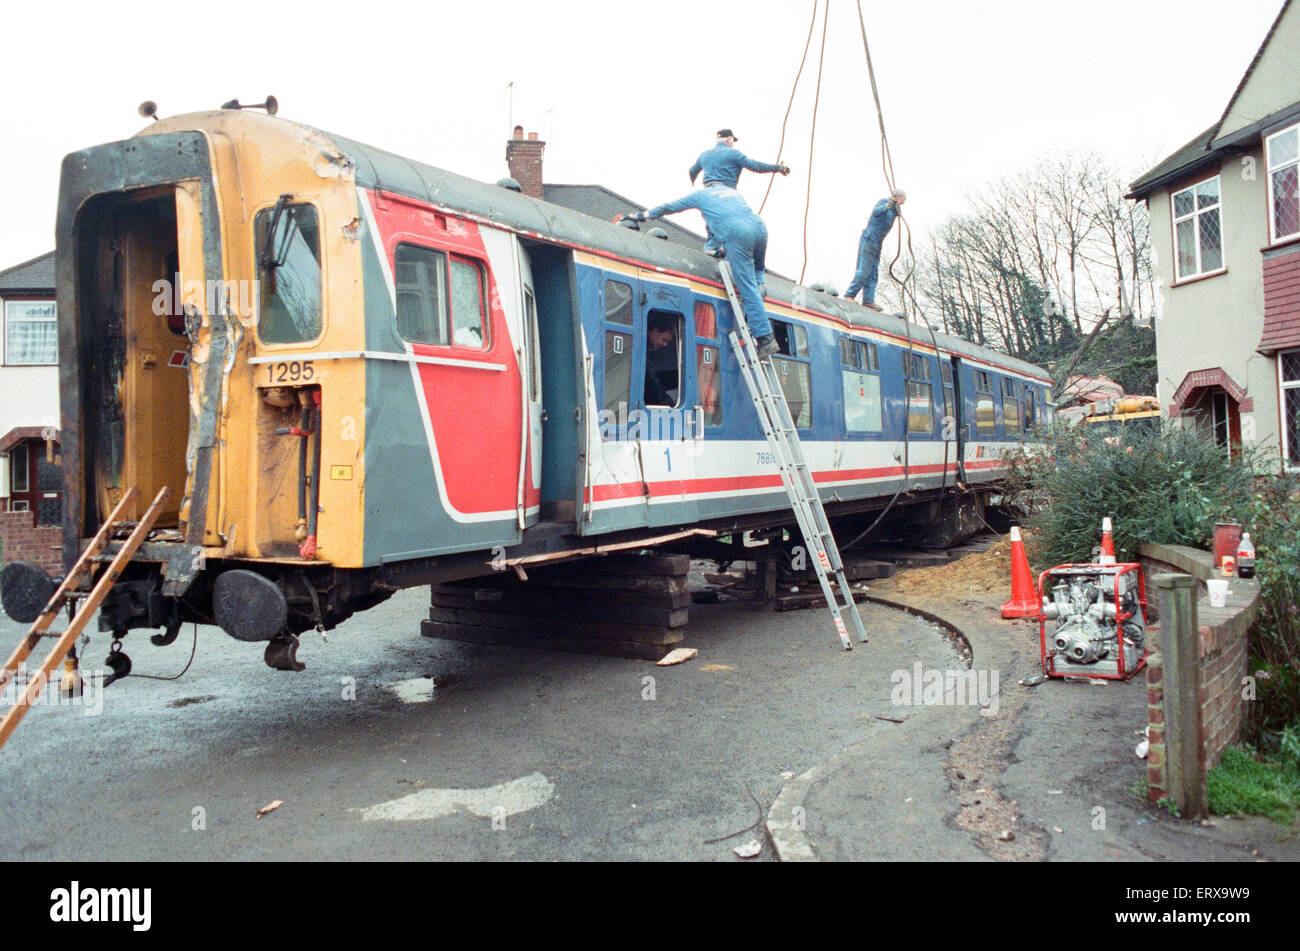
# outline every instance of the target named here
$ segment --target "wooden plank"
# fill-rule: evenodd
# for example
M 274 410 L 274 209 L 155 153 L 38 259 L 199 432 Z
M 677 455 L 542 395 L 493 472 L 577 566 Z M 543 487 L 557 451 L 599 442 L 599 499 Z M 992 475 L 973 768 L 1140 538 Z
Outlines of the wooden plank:
M 541 617 L 481 611 L 465 608 L 435 606 L 430 608 L 429 619 L 445 623 L 497 627 L 514 631 L 581 635 L 579 636 L 654 643 L 665 643 L 679 641 L 682 633 L 681 626 L 645 625 L 620 622 L 588 620 L 576 620 L 569 618 Z
M 527 633 L 498 627 L 449 624 L 428 620 L 421 623 L 421 635 L 443 639 L 517 647 L 534 648 L 657 661 L 671 651 L 680 638 L 669 643 L 659 644 L 642 641 L 624 641 L 601 637 L 587 637 L 571 634 Z

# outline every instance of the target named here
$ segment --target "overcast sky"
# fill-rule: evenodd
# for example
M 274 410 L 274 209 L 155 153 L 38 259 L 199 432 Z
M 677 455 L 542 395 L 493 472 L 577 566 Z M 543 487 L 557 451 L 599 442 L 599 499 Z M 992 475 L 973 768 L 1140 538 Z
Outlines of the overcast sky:
M 734 128 L 744 152 L 775 161 L 785 111 L 809 26 L 813 0 L 631 3 L 560 0 L 285 5 L 228 0 L 218 6 L 124 1 L 116 4 L 23 3 L 6 7 L 0 81 L 6 100 L 0 136 L 0 270 L 52 249 L 60 161 L 70 150 L 131 136 L 144 125 L 135 110 L 143 99 L 157 100 L 162 116 L 211 108 L 234 96 L 250 103 L 277 95 L 281 115 L 489 182 L 505 174 L 504 146 L 512 121 L 546 138 L 545 178 L 554 183 L 599 183 L 649 206 L 688 192 L 686 169 L 722 125 Z M 965 206 L 964 195 L 1052 150 L 1095 149 L 1137 174 L 1217 120 L 1280 7 L 1282 0 L 1092 0 L 1088 4 L 1017 0 L 864 0 L 863 6 L 898 184 L 910 191 L 906 212 L 917 238 Z M 851 0 L 831 0 L 811 183 L 808 282 L 828 281 L 843 289 L 852 274 L 859 234 L 872 204 L 886 191 L 856 9 Z M 821 15 L 787 130 L 784 158 L 795 174 L 777 181 L 764 215 L 770 230 L 769 267 L 797 278 L 803 262 L 802 231 Z M 745 172 L 740 188 L 757 210 L 768 178 Z M 695 211 L 677 217 L 684 226 L 702 230 Z

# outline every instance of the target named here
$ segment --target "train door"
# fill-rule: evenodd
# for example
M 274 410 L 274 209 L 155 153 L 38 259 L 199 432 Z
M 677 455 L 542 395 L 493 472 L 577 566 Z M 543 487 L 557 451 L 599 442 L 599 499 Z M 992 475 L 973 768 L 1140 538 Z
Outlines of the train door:
M 643 383 L 640 395 L 644 414 L 642 427 L 631 427 L 630 435 L 636 438 L 645 480 L 648 524 L 659 525 L 694 521 L 697 507 L 691 494 L 695 476 L 695 451 L 702 433 L 695 433 L 698 420 L 694 354 L 693 302 L 688 288 L 657 283 L 653 275 L 642 272 L 640 283 L 644 301 L 644 322 L 637 342 Z
M 954 456 L 957 470 L 957 480 L 966 482 L 965 465 L 965 452 L 966 438 L 963 388 L 961 381 L 961 360 L 956 355 L 946 359 L 941 356 L 941 374 L 945 407 L 944 440 L 955 442 Z
M 534 524 L 539 520 L 544 442 L 542 424 L 543 408 L 536 291 L 534 287 L 530 255 L 517 245 L 519 256 L 520 281 L 522 290 L 521 333 L 518 341 L 517 356 L 522 381 L 522 405 L 526 420 L 521 447 L 521 460 L 516 504 L 521 528 Z

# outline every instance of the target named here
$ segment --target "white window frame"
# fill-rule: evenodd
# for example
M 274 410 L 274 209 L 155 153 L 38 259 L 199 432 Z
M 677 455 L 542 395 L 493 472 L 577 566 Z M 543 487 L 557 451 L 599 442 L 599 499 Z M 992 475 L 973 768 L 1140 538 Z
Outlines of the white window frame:
M 0 298 L 0 349 L 3 359 L 0 365 L 7 366 L 58 366 L 57 316 L 57 302 L 51 298 L 17 298 Z M 25 304 L 50 305 L 54 307 L 55 313 L 51 321 L 55 327 L 55 353 L 54 360 L 47 362 L 14 362 L 9 352 L 9 321 L 37 322 L 29 317 L 19 318 L 10 316 L 9 311 L 10 306 L 18 307 Z M 46 322 L 42 317 L 40 322 Z
M 1300 472 L 1300 464 L 1292 463 L 1290 459 L 1288 440 L 1288 429 L 1285 417 L 1286 409 L 1286 395 L 1289 390 L 1300 389 L 1300 379 L 1289 381 L 1284 380 L 1284 358 L 1288 355 L 1294 355 L 1300 358 L 1300 351 L 1292 350 L 1288 351 L 1279 351 L 1276 356 L 1277 364 L 1277 376 L 1279 387 L 1279 427 L 1281 447 L 1281 459 L 1284 470 L 1290 472 Z
M 1171 251 L 1175 284 L 1226 272 L 1227 268 L 1224 216 L 1220 175 L 1216 174 L 1169 193 L 1169 205 L 1171 225 Z M 1201 263 L 1200 216 L 1211 210 L 1217 210 L 1220 224 L 1220 253 L 1223 261 L 1218 268 L 1208 271 L 1203 270 Z M 1182 275 L 1179 270 L 1178 224 L 1191 219 L 1194 224 L 1196 261 L 1196 271 Z M 1195 190 L 1209 181 L 1215 181 L 1219 186 L 1217 203 L 1210 207 L 1202 209 L 1196 199 Z M 1193 209 L 1191 213 L 1180 217 L 1176 212 L 1176 196 L 1189 191 L 1193 192 Z
M 1300 165 L 1300 124 L 1296 124 L 1280 130 L 1266 137 L 1265 146 L 1266 171 L 1270 244 L 1274 244 L 1300 236 L 1300 209 L 1297 209 L 1297 231 L 1284 235 L 1277 235 L 1274 231 L 1276 217 L 1274 210 L 1273 173 L 1291 165 Z M 1271 160 L 1271 144 L 1274 139 L 1291 132 L 1297 134 L 1297 156 L 1289 161 L 1275 164 Z M 1300 204 L 1300 192 L 1296 201 Z

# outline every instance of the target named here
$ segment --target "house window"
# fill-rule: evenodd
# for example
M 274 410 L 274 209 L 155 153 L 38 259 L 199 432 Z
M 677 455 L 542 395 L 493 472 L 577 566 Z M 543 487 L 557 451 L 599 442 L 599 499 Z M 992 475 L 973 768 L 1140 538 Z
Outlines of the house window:
M 1229 407 L 1227 393 L 1220 389 L 1211 393 L 1210 403 L 1212 432 L 1215 443 L 1222 448 L 1231 448 L 1231 431 Z
M 5 328 L 5 362 L 9 365 L 48 365 L 58 363 L 56 305 L 54 301 L 17 301 L 6 301 L 4 306 Z
M 1274 134 L 1267 139 L 1267 151 L 1270 215 L 1270 230 L 1272 241 L 1276 242 L 1300 235 L 1300 147 L 1300 124 Z
M 1219 177 L 1216 176 L 1173 194 L 1173 221 L 1177 278 L 1181 280 L 1222 270 L 1224 266 L 1220 209 Z
M 10 477 L 10 490 L 13 494 L 30 492 L 29 475 L 29 469 L 30 465 L 28 443 L 20 442 L 9 451 Z
M 1279 376 L 1281 383 L 1283 454 L 1287 468 L 1300 468 L 1300 349 L 1279 354 Z

